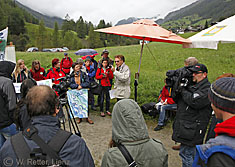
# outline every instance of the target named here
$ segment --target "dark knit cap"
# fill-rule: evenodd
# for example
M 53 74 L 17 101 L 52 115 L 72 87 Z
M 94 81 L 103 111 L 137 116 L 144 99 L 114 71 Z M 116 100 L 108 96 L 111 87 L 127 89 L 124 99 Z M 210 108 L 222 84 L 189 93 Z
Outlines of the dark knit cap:
M 235 78 L 233 77 L 226 77 L 215 81 L 211 86 L 209 90 L 208 95 L 209 99 L 211 102 L 215 107 L 227 112 L 234 114 L 235 114 Z

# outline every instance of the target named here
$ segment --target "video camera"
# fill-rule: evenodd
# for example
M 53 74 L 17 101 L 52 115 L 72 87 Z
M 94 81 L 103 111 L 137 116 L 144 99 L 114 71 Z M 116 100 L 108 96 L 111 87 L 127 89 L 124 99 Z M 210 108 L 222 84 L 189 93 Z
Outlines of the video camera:
M 182 87 L 187 87 L 187 86 L 192 84 L 193 83 L 192 79 L 193 75 L 192 69 L 191 71 L 192 66 L 190 66 L 186 67 L 180 68 L 176 70 L 170 70 L 166 72 L 166 77 L 167 75 L 166 82 L 166 86 L 170 88 L 170 92 L 169 93 L 172 98 L 173 98 L 179 93 L 180 93 Z
M 72 75 L 67 75 L 64 77 L 59 78 L 56 80 L 61 82 L 58 84 L 53 85 L 53 87 L 52 87 L 60 96 L 60 97 L 64 95 L 65 95 L 68 90 L 69 85 L 70 87 L 70 81 L 71 83 L 70 78 L 75 76 L 73 75 L 75 74 L 70 74 Z

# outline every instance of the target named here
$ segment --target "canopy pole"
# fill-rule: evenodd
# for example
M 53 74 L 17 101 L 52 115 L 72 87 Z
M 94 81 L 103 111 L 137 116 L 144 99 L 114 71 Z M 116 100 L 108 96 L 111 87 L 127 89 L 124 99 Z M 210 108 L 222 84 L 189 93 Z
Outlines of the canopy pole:
M 141 53 L 140 57 L 139 64 L 138 72 L 136 73 L 135 74 L 135 80 L 134 84 L 135 90 L 134 94 L 135 98 L 134 96 L 136 103 L 137 101 L 137 92 L 138 82 L 140 69 L 142 57 L 144 44 L 144 40 L 143 38 L 141 49 Z
M 140 71 L 140 69 L 142 57 L 143 52 L 144 42 L 145 42 L 143 38 L 142 44 L 141 51 L 141 53 L 139 63 L 138 74 Z

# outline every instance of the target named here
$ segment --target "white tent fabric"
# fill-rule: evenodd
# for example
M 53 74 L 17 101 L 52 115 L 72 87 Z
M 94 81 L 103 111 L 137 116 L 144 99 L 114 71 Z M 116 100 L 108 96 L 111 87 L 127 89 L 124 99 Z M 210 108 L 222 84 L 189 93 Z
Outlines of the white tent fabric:
M 226 43 L 230 43 L 235 42 L 235 15 L 233 16 L 228 18 L 209 28 L 204 30 L 189 38 L 189 41 L 190 39 L 192 43 L 190 44 L 183 44 L 183 47 L 186 48 L 200 48 L 217 49 L 218 45 L 219 42 Z

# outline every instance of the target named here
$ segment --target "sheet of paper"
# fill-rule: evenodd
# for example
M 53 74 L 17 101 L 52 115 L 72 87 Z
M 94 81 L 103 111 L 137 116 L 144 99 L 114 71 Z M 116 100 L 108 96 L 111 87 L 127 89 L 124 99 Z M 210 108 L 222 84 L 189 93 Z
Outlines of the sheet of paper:
M 110 97 L 110 99 L 112 99 L 116 98 L 115 93 L 115 91 L 117 90 L 113 89 L 109 91 Z
M 21 83 L 13 83 L 15 90 L 16 93 L 20 93 L 20 91 Z
M 50 79 L 45 80 L 37 81 L 37 85 L 39 86 L 40 85 L 46 85 L 52 88 L 52 80 Z

